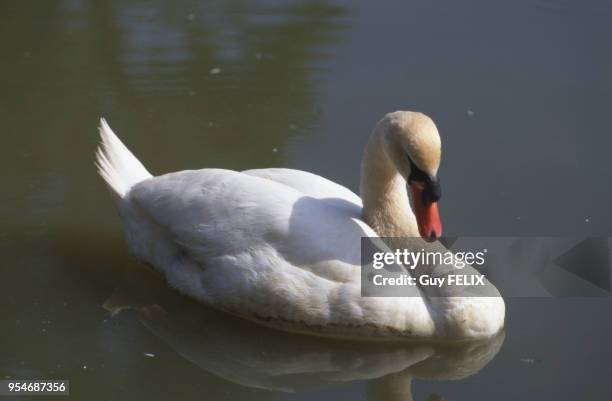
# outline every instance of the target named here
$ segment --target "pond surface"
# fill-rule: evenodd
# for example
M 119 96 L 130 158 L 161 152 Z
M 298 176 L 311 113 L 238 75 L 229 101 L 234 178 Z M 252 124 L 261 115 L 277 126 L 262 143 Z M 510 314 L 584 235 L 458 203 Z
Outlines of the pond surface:
M 357 190 L 361 150 L 376 120 L 396 109 L 422 110 L 434 118 L 443 138 L 441 214 L 447 234 L 487 236 L 611 236 L 612 214 L 610 106 L 612 102 L 612 4 L 605 1 L 548 0 L 520 1 L 284 2 L 264 1 L 49 1 L 34 2 L 4 1 L 0 4 L 1 85 L 0 128 L 2 139 L 0 210 L 0 254 L 3 258 L 0 285 L 0 378 L 70 378 L 73 400 L 255 400 L 337 400 L 514 400 L 611 399 L 612 305 L 610 298 L 508 299 L 506 334 L 489 343 L 449 349 L 424 345 L 380 346 L 318 340 L 277 333 L 207 310 L 167 289 L 128 254 L 113 203 L 93 166 L 97 119 L 103 115 L 152 173 L 203 167 L 246 168 L 280 166 L 310 170 Z

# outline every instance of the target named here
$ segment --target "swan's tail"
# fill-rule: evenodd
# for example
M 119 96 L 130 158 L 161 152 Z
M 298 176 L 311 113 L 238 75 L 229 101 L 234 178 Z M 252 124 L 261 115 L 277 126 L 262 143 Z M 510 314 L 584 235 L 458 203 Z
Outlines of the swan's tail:
M 104 118 L 101 117 L 99 131 L 101 139 L 101 143 L 96 152 L 96 165 L 99 173 L 106 182 L 109 187 L 118 198 L 123 198 L 132 186 L 152 176 L 145 168 L 142 164 L 125 146 L 113 132 Z

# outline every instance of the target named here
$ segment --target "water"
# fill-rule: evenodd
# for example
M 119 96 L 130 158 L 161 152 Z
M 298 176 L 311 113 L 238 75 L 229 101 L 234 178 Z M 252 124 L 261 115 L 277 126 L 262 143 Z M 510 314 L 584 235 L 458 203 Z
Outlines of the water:
M 384 347 L 315 340 L 281 334 L 205 310 L 155 283 L 127 253 L 112 202 L 93 168 L 97 118 L 103 115 L 153 173 L 210 166 L 238 169 L 279 165 L 310 170 L 357 189 L 360 153 L 373 124 L 385 113 L 396 109 L 422 109 L 434 118 L 443 137 L 442 216 L 446 233 L 468 235 L 610 236 L 611 218 L 609 103 L 612 98 L 610 42 L 612 7 L 605 1 L 540 0 L 536 1 L 287 2 L 259 1 L 94 2 L 74 0 L 35 2 L 4 1 L 0 5 L 1 74 L 0 127 L 2 138 L 0 209 L 0 253 L 3 257 L 0 286 L 0 377 L 70 378 L 72 399 L 104 400 L 161 399 L 352 399 L 359 400 L 428 399 L 494 399 L 511 400 L 610 399 L 609 371 L 612 304 L 609 299 L 508 299 L 506 337 L 474 348 L 444 349 L 423 345 Z

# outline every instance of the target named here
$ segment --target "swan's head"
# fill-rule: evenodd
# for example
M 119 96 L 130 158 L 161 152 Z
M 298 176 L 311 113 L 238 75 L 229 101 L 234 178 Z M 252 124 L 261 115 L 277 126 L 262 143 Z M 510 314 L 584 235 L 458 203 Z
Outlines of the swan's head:
M 441 188 L 437 176 L 441 155 L 441 140 L 437 129 L 431 118 L 419 112 L 405 111 L 398 111 L 387 114 L 381 121 L 385 130 L 385 150 L 388 156 L 399 172 L 406 180 L 412 194 L 412 200 L 420 234 L 425 240 L 435 240 L 441 236 L 442 230 L 437 203 L 441 196 Z

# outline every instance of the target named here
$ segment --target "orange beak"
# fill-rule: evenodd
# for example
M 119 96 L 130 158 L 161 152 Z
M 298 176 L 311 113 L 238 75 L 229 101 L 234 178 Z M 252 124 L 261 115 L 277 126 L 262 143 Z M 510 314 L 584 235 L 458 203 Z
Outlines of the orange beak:
M 442 233 L 442 227 L 439 214 L 437 202 L 425 202 L 423 194 L 424 186 L 421 182 L 412 182 L 410 186 L 412 193 L 412 197 L 420 235 L 427 241 L 433 241 L 441 237 Z

